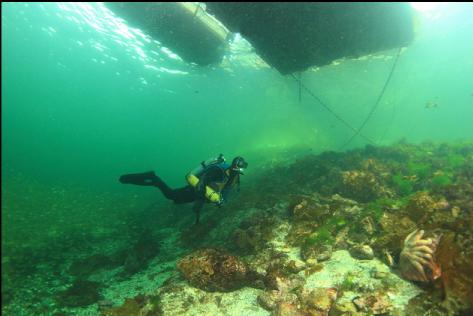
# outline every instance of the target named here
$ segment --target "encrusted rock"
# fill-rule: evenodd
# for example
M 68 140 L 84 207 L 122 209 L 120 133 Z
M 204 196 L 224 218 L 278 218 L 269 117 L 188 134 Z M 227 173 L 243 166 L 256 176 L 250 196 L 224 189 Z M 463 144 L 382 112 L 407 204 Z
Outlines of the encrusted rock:
M 317 201 L 315 201 L 309 198 L 304 198 L 292 208 L 292 213 L 296 221 L 319 220 L 324 217 L 330 214 L 329 205 L 321 204 Z
M 302 301 L 307 310 L 311 315 L 314 311 L 321 312 L 321 315 L 326 315 L 337 298 L 337 290 L 334 288 L 317 288 L 308 293 L 304 293 Z
M 247 283 L 247 278 L 248 270 L 245 264 L 236 257 L 222 251 L 214 249 L 201 249 L 181 259 L 177 264 L 177 268 L 192 285 L 208 291 L 230 291 L 235 290 L 243 286 Z
M 298 309 L 296 305 L 291 303 L 285 302 L 281 302 L 277 304 L 277 307 L 274 314 L 276 316 L 304 316 L 304 314 Z
M 390 253 L 387 249 L 383 249 L 382 252 L 382 257 L 381 257 L 385 264 L 389 266 L 390 267 L 394 266 L 394 260 L 391 254 Z
M 307 261 L 307 260 L 314 259 L 318 261 L 318 262 L 327 260 L 331 258 L 332 252 L 332 246 L 328 245 L 323 245 L 319 246 L 307 247 L 302 247 L 301 250 L 301 255 L 303 259 Z
M 257 297 L 257 301 L 261 306 L 267 310 L 271 311 L 274 310 L 277 304 L 279 297 L 278 298 L 279 292 L 274 290 L 269 292 L 264 292 Z
M 374 222 L 372 218 L 368 216 L 369 217 L 365 217 L 362 221 L 364 231 L 369 235 L 372 235 L 375 231 L 375 226 Z
M 376 270 L 372 270 L 374 271 L 371 271 L 371 276 L 376 279 L 385 279 L 389 277 L 389 272 Z
M 276 278 L 276 287 L 280 293 L 295 293 L 299 290 L 303 288 L 305 283 L 305 279 L 301 277 L 296 275 L 291 278 Z
M 300 312 L 298 308 L 299 300 L 298 296 L 304 287 L 304 279 L 297 276 L 291 279 L 289 278 L 276 277 L 274 281 L 274 287 L 277 289 L 260 294 L 257 299 L 258 303 L 265 309 L 273 311 L 275 315 L 296 315 Z M 290 314 L 293 312 L 297 314 Z
M 352 170 L 350 171 L 345 171 L 341 173 L 341 177 L 342 183 L 340 188 L 343 195 L 361 202 L 368 202 L 377 198 L 382 197 L 388 197 L 392 195 L 392 193 L 381 185 L 376 176 L 370 172 L 361 171 L 357 170 Z
M 354 245 L 349 251 L 351 256 L 356 259 L 365 260 L 370 260 L 374 258 L 374 253 L 372 248 L 368 245 Z
M 457 218 L 459 215 L 461 211 L 459 207 L 455 206 L 453 208 L 452 206 L 451 213 L 454 218 Z
M 291 260 L 286 264 L 285 268 L 291 273 L 295 273 L 296 274 L 306 268 L 306 264 L 302 261 L 298 260 L 299 261 Z
M 65 290 L 58 292 L 56 297 L 56 301 L 60 306 L 71 307 L 83 307 L 95 303 L 101 299 L 102 297 L 99 291 L 100 283 L 81 279 L 77 279 L 72 286 Z
M 266 243 L 273 237 L 273 228 L 276 222 L 276 218 L 267 214 L 259 214 L 246 219 L 240 224 L 239 228 L 235 229 L 232 235 L 233 244 L 237 249 L 239 251 L 246 253 L 251 253 L 262 250 L 266 247 Z
M 391 302 L 385 297 L 378 294 L 371 295 L 361 296 L 356 297 L 352 300 L 356 307 L 358 311 L 366 313 L 373 315 L 377 315 L 389 313 L 393 308 Z
M 405 211 L 408 216 L 417 223 L 423 223 L 427 221 L 427 220 L 435 210 L 437 206 L 436 201 L 426 192 L 418 192 L 410 198 L 408 203 L 405 208 Z
M 329 316 L 347 316 L 364 315 L 364 313 L 358 312 L 355 305 L 350 301 L 337 301 L 332 307 L 329 313 Z
M 439 265 L 441 265 L 443 274 L 441 279 L 446 293 L 447 299 L 457 301 L 466 308 L 473 309 L 473 234 L 470 227 L 468 231 L 457 233 L 450 232 L 443 237 L 439 245 L 437 256 Z M 471 216 L 473 220 L 473 214 Z
M 398 215 L 385 212 L 381 218 L 380 223 L 382 230 L 382 235 L 376 239 L 373 245 L 374 249 L 379 251 L 388 250 L 392 254 L 399 254 L 402 249 L 402 242 L 406 235 L 414 229 L 416 228 L 416 224 L 409 218 L 405 216 L 400 218 Z

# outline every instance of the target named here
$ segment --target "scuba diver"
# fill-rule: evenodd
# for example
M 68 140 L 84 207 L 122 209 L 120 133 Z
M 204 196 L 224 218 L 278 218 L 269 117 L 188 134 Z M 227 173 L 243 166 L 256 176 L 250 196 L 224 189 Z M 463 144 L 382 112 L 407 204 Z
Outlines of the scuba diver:
M 196 214 L 196 224 L 199 224 L 200 212 L 205 203 L 214 203 L 220 207 L 226 200 L 231 189 L 237 185 L 239 190 L 240 180 L 240 175 L 243 175 L 243 171 L 247 168 L 248 164 L 242 157 L 238 156 L 234 158 L 231 164 L 226 163 L 225 159 L 221 153 L 218 158 L 204 161 L 196 168 L 187 174 L 186 178 L 188 185 L 184 187 L 176 189 L 172 189 L 158 176 L 152 171 L 142 173 L 122 175 L 118 180 L 124 184 L 132 184 L 144 186 L 154 186 L 158 188 L 167 199 L 173 200 L 176 204 L 180 204 L 194 202 L 193 210 Z

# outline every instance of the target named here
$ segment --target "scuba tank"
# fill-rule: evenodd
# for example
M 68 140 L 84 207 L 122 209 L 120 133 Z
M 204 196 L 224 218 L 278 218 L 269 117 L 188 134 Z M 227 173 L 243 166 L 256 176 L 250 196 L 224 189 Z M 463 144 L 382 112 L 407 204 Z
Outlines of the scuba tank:
M 207 167 L 212 165 L 224 163 L 226 161 L 222 153 L 216 158 L 211 158 L 205 161 L 202 161 L 199 166 L 194 169 L 189 173 L 196 175 L 197 177 L 201 175 L 201 174 Z
M 200 165 L 190 172 L 186 177 L 187 182 L 193 187 L 196 188 L 199 182 L 201 180 L 198 178 L 206 168 L 212 165 L 220 164 L 225 162 L 225 159 L 222 153 L 216 158 L 209 159 L 205 161 L 202 161 Z M 210 201 L 218 204 L 221 200 L 221 195 L 217 192 L 208 186 L 205 186 L 205 197 Z

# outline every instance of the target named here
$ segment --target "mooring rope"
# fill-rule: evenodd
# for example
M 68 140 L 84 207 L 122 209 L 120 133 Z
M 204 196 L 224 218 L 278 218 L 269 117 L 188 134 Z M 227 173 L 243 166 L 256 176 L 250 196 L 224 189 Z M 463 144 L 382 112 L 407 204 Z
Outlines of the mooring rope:
M 362 134 L 361 134 L 351 125 L 345 120 L 337 114 L 327 105 L 318 97 L 307 87 L 303 84 L 301 80 L 297 78 L 294 74 L 290 75 L 298 82 L 300 87 L 301 87 L 310 95 L 331 114 L 344 125 L 348 128 L 356 133 L 360 134 L 360 136 L 368 142 L 374 145 L 375 143 L 370 139 Z
M 393 73 L 395 69 L 402 49 L 403 48 L 399 47 L 395 59 L 391 68 L 391 70 L 379 95 L 375 103 L 371 109 L 367 116 L 361 125 L 349 139 L 340 149 L 342 149 L 349 145 L 356 136 L 361 133 L 361 131 L 369 120 L 375 111 L 379 104 L 392 77 Z

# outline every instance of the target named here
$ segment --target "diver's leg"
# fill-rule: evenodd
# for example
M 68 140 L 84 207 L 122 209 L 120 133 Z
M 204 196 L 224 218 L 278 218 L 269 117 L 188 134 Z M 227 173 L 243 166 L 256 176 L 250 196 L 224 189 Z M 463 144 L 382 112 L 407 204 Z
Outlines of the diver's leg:
M 158 176 L 154 184 L 154 186 L 155 186 L 160 189 L 160 190 L 166 198 L 172 200 L 176 202 L 179 198 L 179 190 L 181 189 L 172 189 L 160 178 Z
M 196 198 L 195 190 L 192 186 L 188 186 L 181 188 L 177 189 L 173 189 L 168 186 L 160 177 L 156 176 L 153 171 L 152 171 L 142 173 L 122 175 L 119 179 L 119 181 L 124 184 L 132 184 L 146 186 L 154 186 L 160 189 L 160 190 L 166 198 L 172 200 L 178 204 L 193 202 Z
M 185 187 L 176 189 L 172 189 L 160 178 L 157 175 L 153 185 L 160 189 L 160 190 L 167 199 L 172 199 L 175 203 L 179 204 L 193 202 L 196 198 L 195 189 L 189 185 Z
M 172 198 L 176 204 L 190 203 L 191 202 L 195 201 L 197 197 L 196 194 L 195 189 L 191 186 L 190 185 L 185 187 L 173 190 L 172 191 L 173 198 Z
M 120 182 L 124 184 L 132 184 L 144 186 L 154 186 L 159 178 L 157 177 L 153 171 L 147 171 L 149 172 L 122 175 L 119 179 Z

